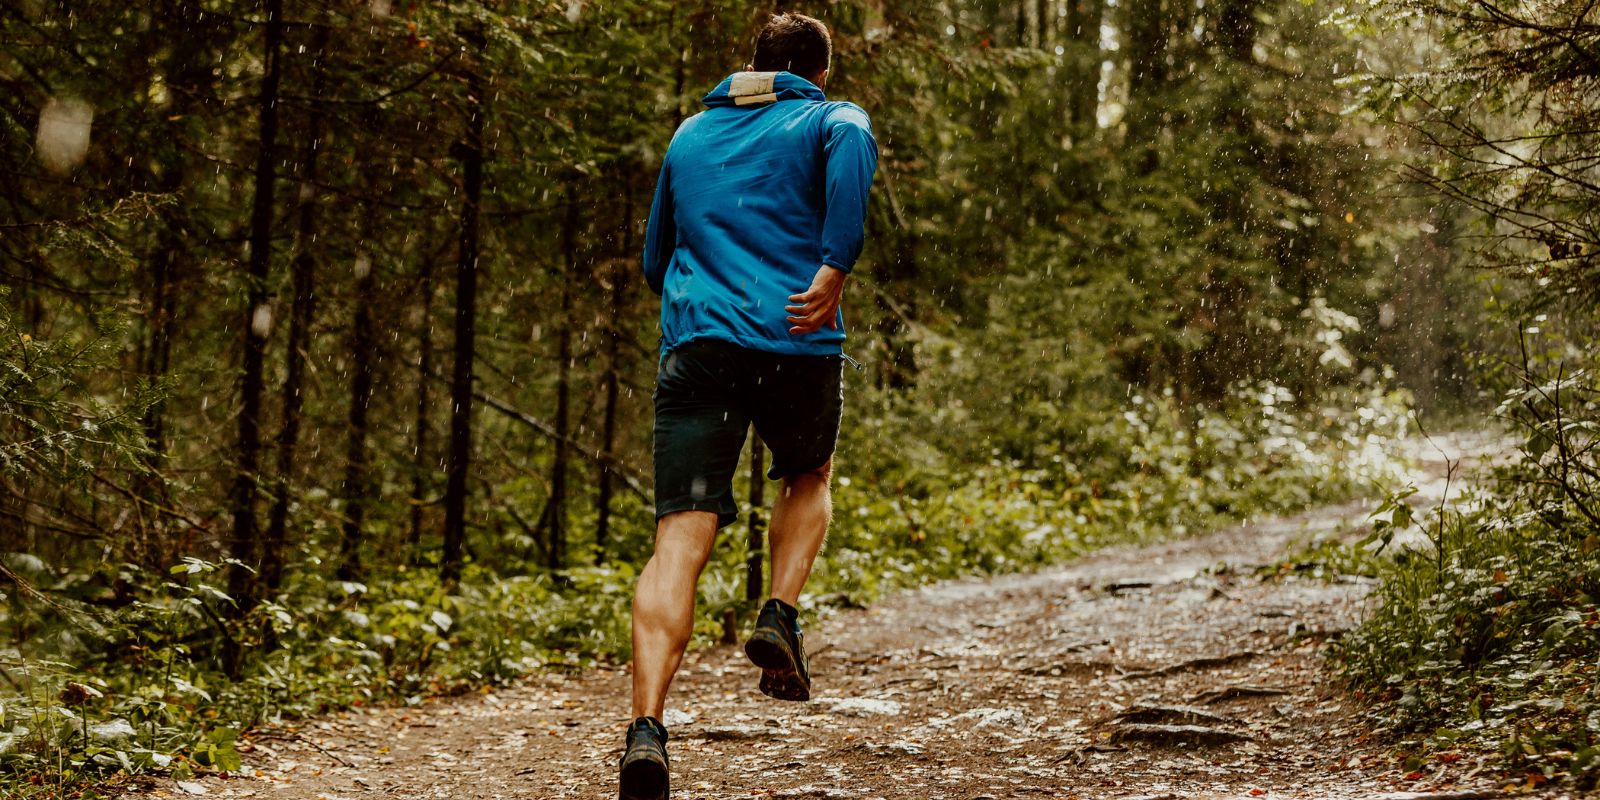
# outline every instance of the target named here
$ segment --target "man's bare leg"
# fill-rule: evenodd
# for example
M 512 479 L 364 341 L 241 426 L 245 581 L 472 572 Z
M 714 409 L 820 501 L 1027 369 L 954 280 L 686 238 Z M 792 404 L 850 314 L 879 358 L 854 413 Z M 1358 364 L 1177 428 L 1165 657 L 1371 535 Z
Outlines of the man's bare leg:
M 812 569 L 814 561 L 824 540 L 831 517 L 831 498 L 830 485 L 832 459 L 817 470 L 788 477 L 782 481 L 778 498 L 775 502 L 769 537 L 772 554 L 772 596 L 794 607 Z
M 654 553 L 642 572 L 637 585 L 632 618 L 633 654 L 633 717 L 648 716 L 661 720 L 668 689 L 679 666 L 692 633 L 697 581 L 709 557 L 717 530 L 715 513 L 703 511 L 684 511 L 666 515 L 659 520 Z

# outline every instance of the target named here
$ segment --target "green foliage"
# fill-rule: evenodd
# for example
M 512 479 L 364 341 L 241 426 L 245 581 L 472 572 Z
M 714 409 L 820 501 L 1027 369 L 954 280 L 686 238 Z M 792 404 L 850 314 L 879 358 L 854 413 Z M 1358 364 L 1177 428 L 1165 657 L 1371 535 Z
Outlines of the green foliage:
M 997 439 L 937 439 L 937 430 L 957 435 L 968 429 L 939 414 L 931 418 L 886 408 L 847 438 L 841 455 L 866 461 L 841 480 L 835 499 L 840 512 L 831 531 L 817 594 L 840 590 L 865 601 L 886 590 L 940 578 L 1021 570 L 1059 562 L 1107 544 L 1135 543 L 1204 529 L 1227 520 L 1280 512 L 1344 498 L 1393 476 L 1395 465 L 1384 446 L 1405 430 L 1403 395 L 1374 387 L 1312 402 L 1298 402 L 1281 386 L 1265 383 L 1235 387 L 1226 406 L 1190 416 L 1169 396 L 1137 397 L 1101 418 L 1077 417 L 1090 425 L 1075 437 L 1057 440 L 1053 431 L 1036 429 L 1032 441 L 1045 443 L 1021 454 Z M 941 447 L 905 447 L 934 439 Z M 1031 416 L 1009 423 L 1026 427 Z
M 369 703 L 416 702 L 429 695 L 509 680 L 535 670 L 627 659 L 634 568 L 622 563 L 524 575 L 473 563 L 454 593 L 445 593 L 434 570 L 404 570 L 363 583 L 332 581 L 313 569 L 293 574 L 283 592 L 238 623 L 226 622 L 225 565 L 187 557 L 157 584 L 131 565 L 85 573 L 52 569 L 36 559 L 15 555 L 9 561 L 51 585 L 60 602 L 44 605 L 18 598 L 0 622 L 32 634 L 3 655 L 14 690 L 1 693 L 0 762 L 22 771 L 228 770 L 239 764 L 233 744 L 240 731 L 261 723 Z M 1313 403 L 1296 402 L 1281 386 L 1239 386 L 1228 406 L 1190 421 L 1171 398 L 1133 398 L 1123 411 L 1107 416 L 1076 448 L 1061 450 L 1037 466 L 998 454 L 883 447 L 884 437 L 927 442 L 941 421 L 907 412 L 917 407 L 890 393 L 857 402 L 880 407 L 842 446 L 858 463 L 836 488 L 838 515 L 805 604 L 867 603 L 887 591 L 939 579 L 1037 568 L 1107 545 L 1178 535 L 1237 517 L 1279 512 L 1348 495 L 1392 468 L 1381 445 L 1403 431 L 1401 396 L 1375 388 Z M 724 612 L 749 613 L 742 596 L 743 536 L 730 536 L 702 582 L 696 635 L 703 644 L 720 636 Z M 232 682 L 220 670 L 221 639 L 258 636 L 246 674 Z M 110 609 L 89 604 L 112 583 L 135 601 Z M 91 686 L 100 697 L 77 700 L 73 685 Z
M 1376 544 L 1376 552 L 1380 552 L 1391 544 L 1395 535 L 1411 527 L 1414 520 L 1414 511 L 1408 500 L 1418 492 L 1416 486 L 1407 486 L 1400 489 L 1387 493 L 1378 508 L 1368 517 L 1372 533 L 1358 543 L 1358 548 L 1366 548 Z
M 1600 32 L 1587 18 L 1590 8 L 1570 1 L 1518 6 L 1449 0 L 1371 3 L 1367 20 L 1341 14 L 1338 24 L 1406 34 L 1400 46 L 1374 60 L 1363 93 L 1368 105 L 1431 145 L 1425 156 L 1406 166 L 1411 178 L 1449 206 L 1472 210 L 1457 231 L 1484 241 L 1473 255 L 1473 266 L 1496 268 L 1497 282 L 1488 310 L 1515 339 L 1486 348 L 1479 358 L 1485 382 L 1505 389 L 1498 412 L 1520 441 L 1514 462 L 1501 466 L 1471 500 L 1431 515 L 1407 538 L 1395 534 L 1412 521 L 1396 496 L 1375 520 L 1373 540 L 1408 542 L 1377 557 L 1359 548 L 1349 558 L 1381 579 L 1378 610 L 1343 644 L 1343 666 L 1363 686 L 1389 702 L 1384 713 L 1425 754 L 1465 745 L 1499 748 L 1503 766 L 1592 788 L 1600 781 L 1600 663 L 1600 472 L 1596 462 L 1600 409 L 1596 401 L 1594 300 L 1600 293 L 1595 222 L 1600 190 L 1580 177 L 1597 153 L 1594 51 Z
M 123 331 L 116 316 L 109 313 L 95 317 L 90 330 L 58 339 L 46 337 L 19 324 L 11 291 L 0 285 L 0 402 L 0 476 L 13 479 L 80 481 L 109 465 L 121 470 L 139 470 L 140 459 L 147 454 L 139 424 L 140 414 L 160 397 L 162 387 L 145 386 L 131 396 L 111 400 L 94 394 L 87 377 L 111 365 Z
M 377 702 L 419 702 L 423 697 L 453 689 L 502 682 L 539 668 L 578 664 L 625 654 L 634 571 L 626 567 L 573 569 L 556 581 L 545 574 L 517 577 L 470 569 L 454 595 L 444 593 L 433 570 L 406 572 L 373 584 L 301 580 L 238 626 L 226 623 L 223 565 L 190 558 L 172 568 L 174 579 L 157 585 L 123 587 L 124 593 L 147 598 L 108 612 L 83 613 L 84 605 L 14 603 L 4 623 L 33 630 L 25 646 L 0 653 L 12 690 L 1 693 L 0 762 L 22 771 L 84 769 L 140 771 L 153 768 L 226 770 L 238 768 L 233 743 L 239 731 L 264 721 Z M 272 641 L 237 682 L 222 675 L 215 647 L 221 637 L 241 636 L 262 629 Z M 57 595 L 87 595 L 109 575 L 67 574 L 53 577 Z M 98 696 L 74 702 L 74 684 L 93 687 Z M 144 574 L 125 566 L 116 571 L 118 580 L 138 580 Z M 33 564 L 36 575 L 51 578 L 44 564 Z
M 286 3 L 276 151 L 260 151 L 265 31 L 258 4 L 216 0 L 193 7 L 91 1 L 17 7 L 17 36 L 0 45 L 0 72 L 18 107 L 0 118 L 5 296 L 0 314 L 0 471 L 28 516 L 0 534 L 16 587 L 0 617 L 8 632 L 4 765 L 21 774 L 91 775 L 119 769 L 226 769 L 235 734 L 262 723 L 360 703 L 401 702 L 595 659 L 626 659 L 631 586 L 651 547 L 649 373 L 655 357 L 654 301 L 641 290 L 636 265 L 652 182 L 673 128 L 715 81 L 744 64 L 762 9 L 712 0 L 603 2 Z M 871 371 L 851 377 L 834 530 L 808 600 L 865 602 L 897 586 L 1048 564 L 1109 543 L 1141 541 L 1346 496 L 1386 471 L 1382 441 L 1403 431 L 1404 386 L 1428 384 L 1461 336 L 1377 379 L 1441 320 L 1458 330 L 1461 311 L 1412 301 L 1455 294 L 1450 228 L 1420 204 L 1381 195 L 1388 155 L 1371 118 L 1343 113 L 1356 90 L 1334 78 L 1379 44 L 1368 33 L 1320 25 L 1324 3 L 1119 4 L 821 0 L 796 4 L 832 25 L 837 52 L 827 91 L 869 109 L 882 152 L 865 252 L 849 291 L 850 349 Z M 482 399 L 473 414 L 466 573 L 448 592 L 436 576 L 450 357 L 471 360 Z M 451 354 L 450 270 L 458 249 L 468 117 L 482 123 L 486 148 L 475 353 Z M 266 326 L 257 474 L 238 477 L 242 321 Z M 35 111 L 68 100 L 94 107 L 91 145 L 76 166 L 40 166 Z M 731 535 L 703 580 L 697 637 L 719 637 L 724 613 L 745 614 L 743 536 Z M 275 166 L 274 244 L 264 286 L 240 275 L 259 163 Z M 286 522 L 283 540 L 232 541 L 229 525 L 270 505 Z M 269 553 L 285 557 L 284 581 L 228 582 Z M 351 408 L 355 375 L 373 379 L 361 424 Z M 71 681 L 105 695 L 76 705 L 59 699 Z M 360 312 L 381 331 L 371 348 L 357 347 Z M 253 482 L 263 501 L 235 500 L 232 487 Z M 1130 63 L 1136 35 L 1157 61 Z M 1421 218 L 1442 222 L 1437 237 L 1416 235 Z M 243 307 L 251 290 L 267 293 L 265 308 Z M 1391 303 L 1403 325 L 1375 324 Z M 1133 25 L 1142 9 L 1162 24 Z
M 1481 492 L 1420 522 L 1420 536 L 1367 563 L 1381 581 L 1376 611 L 1340 647 L 1342 667 L 1363 686 L 1388 701 L 1385 718 L 1429 753 L 1469 744 L 1500 749 L 1506 768 L 1533 770 L 1550 779 L 1571 777 L 1592 788 L 1600 778 L 1600 693 L 1595 654 L 1600 652 L 1600 521 L 1593 516 L 1600 499 L 1596 454 L 1597 385 L 1591 375 L 1579 372 L 1560 376 L 1527 375 L 1500 408 L 1505 419 L 1528 434 L 1514 462 L 1499 467 Z M 1395 494 L 1374 516 L 1374 536 L 1386 541 L 1412 524 L 1409 512 L 1401 511 L 1408 491 Z
M 1517 304 L 1530 313 L 1562 306 L 1591 308 L 1600 296 L 1600 231 L 1596 224 L 1600 187 L 1583 177 L 1600 151 L 1600 87 L 1593 79 L 1599 34 L 1584 3 L 1564 0 L 1522 7 L 1457 0 L 1388 0 L 1368 4 L 1369 25 L 1413 43 L 1412 53 L 1374 70 L 1361 94 L 1369 105 L 1431 145 L 1427 159 L 1408 165 L 1408 177 L 1430 189 L 1438 199 L 1472 211 L 1473 233 L 1486 241 L 1475 253 L 1475 266 L 1495 268 L 1518 286 Z

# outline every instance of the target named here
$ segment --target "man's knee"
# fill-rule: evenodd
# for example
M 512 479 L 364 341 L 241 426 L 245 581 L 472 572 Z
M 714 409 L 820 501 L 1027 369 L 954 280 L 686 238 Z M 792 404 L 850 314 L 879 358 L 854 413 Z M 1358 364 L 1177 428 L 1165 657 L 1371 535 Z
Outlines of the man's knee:
M 666 514 L 659 518 L 655 543 L 655 551 L 658 555 L 703 561 L 708 557 L 716 536 L 717 526 L 717 516 L 714 512 L 688 510 Z

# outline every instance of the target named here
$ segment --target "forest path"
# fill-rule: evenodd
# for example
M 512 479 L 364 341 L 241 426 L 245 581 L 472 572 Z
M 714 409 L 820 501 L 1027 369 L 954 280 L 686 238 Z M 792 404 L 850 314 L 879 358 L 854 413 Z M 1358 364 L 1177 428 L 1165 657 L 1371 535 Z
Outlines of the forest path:
M 757 674 L 736 646 L 690 652 L 669 699 L 674 798 L 995 798 L 1270 797 L 1363 798 L 1473 783 L 1474 765 L 1465 760 L 1407 783 L 1386 744 L 1367 738 L 1362 703 L 1340 692 L 1323 659 L 1328 640 L 1356 624 L 1369 586 L 1357 580 L 1328 581 L 1273 568 L 1313 535 L 1354 535 L 1373 505 L 1368 501 L 1234 526 L 1182 541 L 1102 550 L 1069 565 L 1025 575 L 943 583 L 893 596 L 868 610 L 837 612 L 809 631 L 816 699 L 806 704 L 780 703 L 756 692 Z M 630 678 L 625 669 L 593 669 L 573 674 L 542 674 L 492 693 L 432 701 L 419 708 L 359 710 L 260 735 L 247 742 L 245 777 L 162 784 L 152 796 L 206 795 L 291 800 L 358 798 L 614 798 Z M 1435 504 L 1444 492 L 1444 459 L 1435 448 L 1418 445 L 1420 501 Z M 1441 443 L 1453 459 L 1484 452 L 1485 439 L 1447 438 Z

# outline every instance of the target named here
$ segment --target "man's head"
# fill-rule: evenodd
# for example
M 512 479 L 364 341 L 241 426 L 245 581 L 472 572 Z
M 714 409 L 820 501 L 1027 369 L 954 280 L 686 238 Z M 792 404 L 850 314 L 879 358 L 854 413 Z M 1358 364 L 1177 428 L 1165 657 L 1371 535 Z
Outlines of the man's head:
M 786 71 L 807 79 L 820 86 L 824 83 L 831 61 L 831 38 L 826 26 L 816 18 L 796 13 L 786 13 L 773 16 L 757 37 L 752 69 L 762 72 Z

